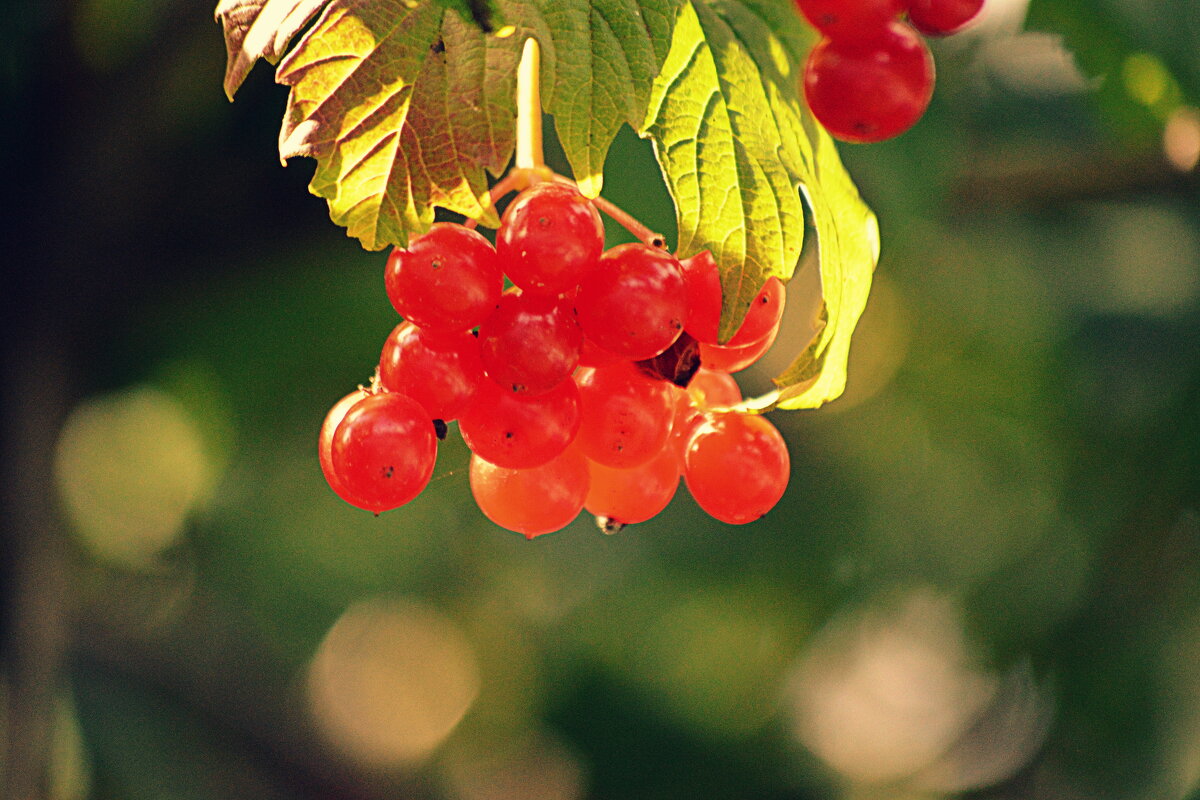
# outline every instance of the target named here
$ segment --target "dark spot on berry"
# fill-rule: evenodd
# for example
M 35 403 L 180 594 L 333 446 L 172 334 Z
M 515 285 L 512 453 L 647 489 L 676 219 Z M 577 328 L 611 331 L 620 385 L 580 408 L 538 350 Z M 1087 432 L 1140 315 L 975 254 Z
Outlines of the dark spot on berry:
M 431 263 L 431 267 L 434 271 L 440 269 L 441 265 L 440 260 L 433 260 Z
M 552 223 L 551 219 L 545 216 L 543 216 L 538 218 L 538 225 L 543 228 L 548 228 Z
M 597 516 L 596 521 L 599 528 L 605 535 L 611 535 L 619 532 L 626 527 L 626 524 L 613 518 L 604 516 Z
M 445 421 L 441 419 L 435 419 L 432 421 L 436 437 L 440 440 L 445 440 L 448 432 L 448 427 Z
M 505 431 L 504 436 L 505 439 L 508 440 L 512 439 L 514 437 L 514 433 L 511 431 Z
M 526 390 L 526 386 L 522 384 L 515 383 L 511 384 L 511 388 L 514 393 L 521 393 Z
M 394 471 L 394 467 L 391 465 L 387 465 L 382 470 L 382 474 L 384 478 L 390 479 L 393 475 Z
M 472 329 L 470 332 L 473 337 L 477 338 L 479 337 L 479 333 L 478 329 Z
M 672 319 L 670 325 L 676 330 L 682 330 L 683 327 L 681 321 L 676 319 Z

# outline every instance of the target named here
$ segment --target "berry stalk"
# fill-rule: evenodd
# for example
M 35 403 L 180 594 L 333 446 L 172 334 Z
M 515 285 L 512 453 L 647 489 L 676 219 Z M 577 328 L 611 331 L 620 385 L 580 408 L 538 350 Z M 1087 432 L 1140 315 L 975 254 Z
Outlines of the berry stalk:
M 522 56 L 518 66 L 516 95 L 517 105 L 516 143 L 515 165 L 518 170 L 544 170 L 542 127 L 542 107 L 540 99 L 540 46 L 535 38 L 530 37 L 525 41 Z

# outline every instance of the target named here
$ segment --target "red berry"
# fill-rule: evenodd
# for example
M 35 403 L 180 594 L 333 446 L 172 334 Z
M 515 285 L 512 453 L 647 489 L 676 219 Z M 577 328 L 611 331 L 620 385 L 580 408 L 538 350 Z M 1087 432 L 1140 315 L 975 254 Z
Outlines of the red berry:
M 319 463 L 323 474 L 331 489 L 340 497 L 348 502 L 347 492 L 332 466 L 332 440 L 337 427 L 351 407 L 360 400 L 368 396 L 368 392 L 362 389 L 357 389 L 340 399 L 328 412 L 320 428 L 318 439 L 318 449 Z
M 692 432 L 703 420 L 703 412 L 697 406 L 694 398 L 686 390 L 678 390 L 675 394 L 675 402 L 672 426 L 668 447 L 675 457 L 681 469 Z
M 922 116 L 932 96 L 934 81 L 933 59 L 925 43 L 912 27 L 900 22 L 894 22 L 872 39 L 845 41 L 823 39 L 810 53 L 804 72 L 804 93 L 809 106 L 817 120 L 835 137 L 850 142 L 876 142 L 896 136 L 911 127 Z
M 778 322 L 763 338 L 743 345 L 733 346 L 725 346 L 704 344 L 700 346 L 702 368 L 728 373 L 741 371 L 755 363 L 768 351 L 775 340 L 779 330 Z
M 680 467 L 675 455 L 669 448 L 665 448 L 645 464 L 627 469 L 615 469 L 589 460 L 590 487 L 584 506 L 593 515 L 624 524 L 633 524 L 649 520 L 663 510 L 673 497 L 679 483 Z
M 517 393 L 538 394 L 548 391 L 569 378 L 579 361 L 583 337 L 570 304 L 560 299 L 523 293 L 503 295 L 497 309 L 483 321 L 479 330 L 479 346 L 484 370 L 495 382 Z
M 582 278 L 575 303 L 580 324 L 586 335 L 602 348 L 631 360 L 651 359 L 672 345 L 683 329 L 687 308 L 684 278 L 680 264 L 670 253 L 641 243 L 618 245 L 604 253 L 594 267 Z
M 979 15 L 985 0 L 911 0 L 909 11 L 909 21 L 920 32 L 929 36 L 946 36 L 959 32 Z
M 579 387 L 581 402 L 581 418 L 578 440 L 580 448 L 589 459 L 614 468 L 630 468 L 646 462 L 662 450 L 669 437 L 674 411 L 673 387 L 669 383 L 648 379 L 632 364 L 627 362 L 609 367 L 580 369 L 574 378 Z
M 346 494 L 343 498 L 354 505 L 377 513 L 401 506 L 415 498 L 426 486 L 432 474 L 436 457 L 435 432 L 428 413 L 415 400 L 397 393 L 380 393 L 365 397 L 352 406 L 336 429 L 331 444 L 331 465 Z
M 544 464 L 564 451 L 575 438 L 580 425 L 580 394 L 574 382 L 568 379 L 547 393 L 534 396 L 515 394 L 502 388 L 490 381 L 485 381 L 475 401 L 461 416 L 459 422 L 461 434 L 470 449 L 491 463 L 511 469 L 526 469 Z
M 790 461 L 785 442 L 776 428 L 762 416 L 727 411 L 708 413 L 692 435 L 685 453 L 684 478 L 689 490 L 699 505 L 714 518 L 730 524 L 745 524 L 764 516 L 784 494 L 790 473 Z
M 385 284 L 388 297 L 398 313 L 422 328 L 444 332 L 463 331 L 478 325 L 499 300 L 503 282 L 499 262 L 490 243 L 476 231 L 451 223 L 435 223 L 429 232 L 411 241 L 408 249 L 395 249 L 389 257 L 385 274 Z
M 570 448 L 551 461 L 531 469 L 509 469 L 492 464 L 474 454 L 470 463 L 470 486 L 478 507 L 495 524 L 530 538 L 559 530 L 569 524 L 578 514 L 588 493 L 589 478 L 586 458 L 575 448 Z
M 458 418 L 470 404 L 485 379 L 476 338 L 467 331 L 438 334 L 417 327 L 410 322 L 404 322 L 395 328 L 385 343 L 380 360 L 380 383 L 384 390 L 407 395 L 423 406 L 430 417 L 450 421 Z
M 505 272 L 513 283 L 525 291 L 554 295 L 570 291 L 585 272 L 593 266 L 603 250 L 604 228 L 599 214 L 592 202 L 570 186 L 545 181 L 530 187 L 517 196 L 505 210 L 497 236 L 497 250 Z
M 687 388 L 676 393 L 676 401 L 670 443 L 670 447 L 682 465 L 687 445 L 694 430 L 704 420 L 703 412 L 713 408 L 721 408 L 735 406 L 743 400 L 740 388 L 734 379 L 728 373 L 702 368 L 695 375 Z
M 741 402 L 743 398 L 740 388 L 734 378 L 726 372 L 701 367 L 685 390 L 697 407 L 704 409 L 733 406 Z
M 795 0 L 796 5 L 812 25 L 828 37 L 836 39 L 855 39 L 873 36 L 905 10 L 906 0 Z
M 682 262 L 687 292 L 687 332 L 701 343 L 717 344 L 719 320 L 722 302 L 722 292 L 718 268 L 709 251 L 704 251 Z M 761 339 L 781 319 L 786 297 L 784 284 L 773 275 L 766 282 L 748 309 L 739 328 L 727 344 L 737 346 Z
M 629 360 L 618 355 L 605 350 L 584 335 L 580 353 L 579 366 L 590 367 L 609 366 Z

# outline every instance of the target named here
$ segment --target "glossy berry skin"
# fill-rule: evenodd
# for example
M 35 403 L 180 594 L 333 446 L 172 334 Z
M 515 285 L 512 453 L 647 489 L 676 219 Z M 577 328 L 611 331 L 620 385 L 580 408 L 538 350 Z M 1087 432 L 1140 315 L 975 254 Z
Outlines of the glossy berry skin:
M 729 373 L 702 367 L 695 375 L 685 391 L 696 406 L 702 409 L 733 406 L 741 402 L 743 398 L 741 390 L 735 379 Z
M 579 361 L 583 335 L 575 319 L 574 311 L 569 302 L 556 298 L 523 293 L 503 295 L 497 308 L 482 323 L 479 330 L 479 351 L 485 373 L 498 384 L 516 393 L 539 394 L 549 391 L 569 378 Z
M 645 464 L 627 469 L 615 469 L 589 460 L 590 487 L 584 506 L 593 515 L 624 524 L 633 524 L 646 521 L 660 513 L 671 501 L 679 485 L 680 465 L 675 453 L 669 448 L 665 448 Z
M 440 334 L 424 330 L 407 321 L 395 328 L 386 341 L 381 355 L 379 381 L 385 391 L 405 394 L 418 402 L 427 412 L 430 419 L 456 420 L 469 405 L 485 380 L 476 338 L 468 331 Z
M 824 39 L 813 48 L 806 63 L 804 73 L 804 94 L 812 113 L 832 136 L 848 142 L 878 142 L 895 136 L 910 128 L 922 116 L 932 96 L 934 81 L 933 59 L 923 40 L 910 25 L 894 21 L 876 37 L 864 40 L 843 41 Z
M 539 467 L 519 470 L 509 469 L 492 464 L 476 455 L 471 456 L 469 479 L 472 493 L 480 510 L 497 525 L 532 538 L 559 530 L 572 522 L 582 508 L 588 493 L 589 481 L 587 461 L 576 448 L 571 448 Z
M 574 382 L 568 379 L 547 393 L 534 396 L 515 394 L 487 380 L 476 400 L 459 420 L 461 434 L 471 450 L 492 464 L 512 469 L 528 469 L 545 463 L 562 453 L 575 438 L 581 422 L 580 394 Z
M 672 254 L 641 243 L 630 243 L 617 246 L 604 253 L 594 267 L 582 278 L 575 301 L 579 322 L 586 336 L 605 350 L 631 360 L 650 359 L 668 349 L 682 332 L 686 318 L 687 302 L 682 267 Z
M 346 492 L 344 498 L 353 505 L 377 513 L 401 506 L 415 498 L 430 481 L 436 458 L 436 444 L 434 428 L 426 411 L 415 401 L 401 394 L 384 392 L 367 396 L 353 405 L 336 428 L 331 445 L 331 466 Z
M 718 344 L 718 327 L 723 297 L 718 268 L 709 251 L 705 251 L 681 262 L 685 278 L 687 302 L 687 333 L 703 344 Z M 786 296 L 784 284 L 776 277 L 772 276 L 764 284 L 747 311 L 740 326 L 727 344 L 737 346 L 760 340 L 782 317 Z
M 676 402 L 670 442 L 670 447 L 682 464 L 687 445 L 694 430 L 704 419 L 703 412 L 715 408 L 735 406 L 743 400 L 741 389 L 730 374 L 701 367 L 695 375 L 686 390 L 676 392 Z
M 588 367 L 610 366 L 628 360 L 619 355 L 607 351 L 584 336 L 580 353 L 579 366 Z
M 796 5 L 812 25 L 829 38 L 843 40 L 870 37 L 906 10 L 906 0 L 795 0 Z
M 343 397 L 327 412 L 318 435 L 318 449 L 319 463 L 323 474 L 331 489 L 340 497 L 348 502 L 346 490 L 333 468 L 332 461 L 332 440 L 337 427 L 351 407 L 360 400 L 368 396 L 368 392 L 362 389 L 358 389 Z
M 385 271 L 385 287 L 391 303 L 399 314 L 422 328 L 440 332 L 464 331 L 479 324 L 495 306 L 500 297 L 503 281 L 499 261 L 490 243 L 478 232 L 453 223 L 435 223 L 427 234 L 411 240 L 408 249 L 396 249 L 390 254 Z
M 581 419 L 577 442 L 580 448 L 589 459 L 613 468 L 631 468 L 647 462 L 663 449 L 669 438 L 674 410 L 673 388 L 670 384 L 645 377 L 631 364 L 627 362 L 608 367 L 580 369 L 574 378 L 579 387 L 581 402 Z
M 948 36 L 960 31 L 976 18 L 982 9 L 985 0 L 911 0 L 909 11 L 909 22 L 919 31 L 928 36 Z
M 760 518 L 773 508 L 785 491 L 790 473 L 790 459 L 784 440 L 776 428 L 763 417 L 737 412 L 720 411 L 707 413 L 690 438 L 684 460 L 684 478 L 689 490 L 701 508 L 716 519 L 731 524 L 745 524 Z
M 704 344 L 700 345 L 701 363 L 703 368 L 727 373 L 738 372 L 756 363 L 770 348 L 777 336 L 780 327 L 776 324 L 763 338 L 743 345 L 733 346 L 725 346 Z
M 536 184 L 520 193 L 505 210 L 497 233 L 496 246 L 504 271 L 512 282 L 526 292 L 556 295 L 572 290 L 583 274 L 593 266 L 603 250 L 604 236 L 603 223 L 595 206 L 574 187 L 551 182 Z

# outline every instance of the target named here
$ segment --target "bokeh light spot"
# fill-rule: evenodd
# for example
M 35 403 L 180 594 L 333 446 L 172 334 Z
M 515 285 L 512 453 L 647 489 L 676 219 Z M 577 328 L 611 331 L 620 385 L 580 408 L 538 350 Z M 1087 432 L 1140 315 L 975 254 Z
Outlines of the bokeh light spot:
M 928 592 L 917 592 L 905 598 L 894 609 L 841 617 L 822 631 L 798 664 L 788 689 L 796 732 L 802 742 L 834 769 L 855 783 L 882 783 L 902 779 L 933 763 L 961 734 L 997 691 L 995 681 L 972 666 L 955 607 L 946 599 Z
M 1164 129 L 1163 140 L 1164 152 L 1170 164 L 1181 172 L 1192 172 L 1200 163 L 1200 110 L 1194 107 L 1186 106 L 1175 110 L 1169 118 Z
M 203 440 L 192 419 L 171 396 L 152 388 L 142 387 L 84 402 L 71 413 L 60 432 L 55 459 L 56 479 L 64 507 L 80 542 L 99 559 L 128 568 L 150 568 L 165 549 L 180 540 L 188 515 L 210 494 L 214 473 L 205 451 Z
M 438 611 L 417 602 L 375 600 L 352 605 L 327 633 L 310 666 L 308 685 L 311 708 L 317 724 L 336 747 L 355 760 L 373 766 L 387 768 L 410 765 L 425 759 L 446 739 L 472 705 L 479 691 L 481 680 L 474 650 L 457 625 Z

